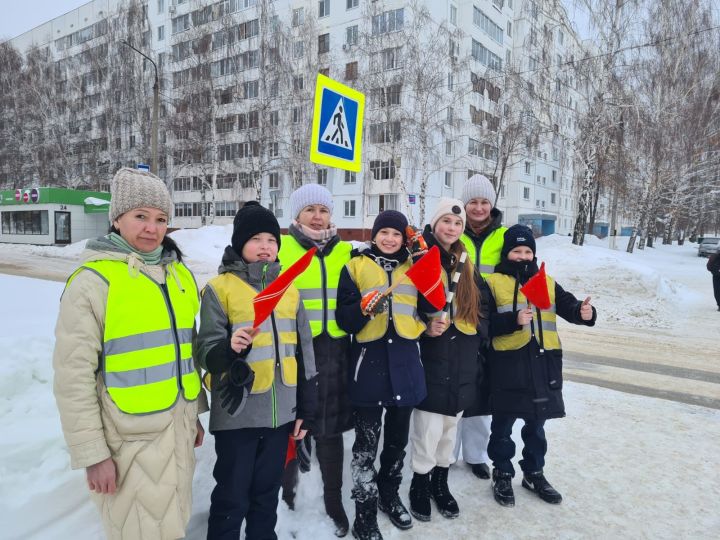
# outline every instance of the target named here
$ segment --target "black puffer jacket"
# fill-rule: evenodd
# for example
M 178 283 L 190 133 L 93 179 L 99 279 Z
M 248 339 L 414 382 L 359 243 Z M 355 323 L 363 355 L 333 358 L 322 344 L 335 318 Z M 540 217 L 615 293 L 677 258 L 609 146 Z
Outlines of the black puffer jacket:
M 532 420 L 555 418 L 565 416 L 565 411 L 562 393 L 562 349 L 542 350 L 537 337 L 534 333 L 528 344 L 517 350 L 505 351 L 496 351 L 491 348 L 488 359 L 488 372 L 490 388 L 490 406 L 492 414 L 499 414 Z M 556 283 L 555 288 L 556 314 L 572 324 L 594 326 L 597 314 L 594 307 L 592 320 L 588 321 L 581 320 L 580 311 L 582 303 Z M 498 314 L 494 298 L 490 294 L 490 337 L 510 334 L 522 328 L 517 323 L 517 311 Z M 531 271 L 523 275 L 518 272 L 518 266 L 504 259 L 496 268 L 496 272 L 511 276 L 523 283 L 537 271 L 537 265 L 533 262 Z
M 479 373 L 483 361 L 480 355 L 481 345 L 487 338 L 489 321 L 488 316 L 487 294 L 481 295 L 478 309 L 481 317 L 477 335 L 467 335 L 458 330 L 453 323 L 441 336 L 431 337 L 424 333 L 420 340 L 421 357 L 423 362 L 428 395 L 416 408 L 421 410 L 450 416 L 454 416 L 476 403 Z M 437 244 L 441 255 L 441 263 L 450 283 L 454 269 L 455 257 L 444 250 L 427 227 L 423 234 L 429 247 Z M 422 297 L 419 300 L 419 311 L 423 314 L 438 311 Z M 476 285 L 481 289 L 482 279 L 476 271 L 475 276 Z

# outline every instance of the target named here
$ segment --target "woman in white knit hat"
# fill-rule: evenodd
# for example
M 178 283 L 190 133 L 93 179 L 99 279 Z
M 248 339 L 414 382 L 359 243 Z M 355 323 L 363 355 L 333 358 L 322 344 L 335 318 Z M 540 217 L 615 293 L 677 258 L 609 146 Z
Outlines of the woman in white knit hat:
M 479 354 L 482 341 L 487 339 L 488 322 L 485 298 L 481 293 L 482 281 L 471 260 L 462 261 L 467 251 L 460 238 L 465 228 L 466 215 L 462 200 L 442 198 L 423 235 L 428 247 L 437 246 L 440 252 L 445 288 L 455 282 L 455 289 L 446 312 L 440 312 L 422 298 L 418 304 L 418 310 L 429 327 L 419 341 L 427 385 L 427 396 L 413 411 L 411 436 L 411 464 L 414 474 L 410 490 L 411 513 L 420 521 L 428 521 L 431 517 L 430 498 L 434 500 L 441 515 L 447 518 L 459 516 L 459 506 L 448 488 L 448 468 L 455 460 L 454 452 L 458 421 L 464 410 L 475 404 L 480 361 Z
M 334 205 L 332 195 L 327 189 L 317 184 L 306 184 L 294 191 L 289 200 L 290 212 L 293 219 L 288 234 L 282 237 L 279 259 L 283 267 L 288 267 L 314 246 L 318 249 L 309 267 L 294 283 L 299 290 L 311 325 L 316 365 L 319 379 L 318 408 L 312 431 L 324 486 L 324 501 L 327 514 L 334 522 L 337 536 L 344 536 L 348 533 L 349 523 L 342 503 L 343 433 L 352 428 L 352 411 L 347 390 L 348 374 L 349 336 L 336 324 L 335 315 L 337 289 L 341 271 L 350 258 L 351 244 L 341 240 L 331 219 Z M 283 482 L 283 498 L 290 507 L 294 507 L 294 494 L 297 481 L 297 462 L 288 464 Z
M 207 410 L 207 404 L 192 357 L 192 343 L 199 304 L 198 290 L 193 275 L 182 262 L 182 253 L 166 234 L 173 203 L 164 182 L 155 175 L 124 167 L 115 174 L 111 185 L 110 234 L 87 242 L 83 264 L 69 277 L 60 305 L 53 362 L 55 374 L 54 391 L 73 469 L 85 468 L 88 487 L 101 513 L 107 537 L 115 539 L 159 538 L 166 539 L 184 538 L 192 507 L 191 487 L 195 464 L 194 448 L 202 443 L 204 432 L 198 420 L 198 409 Z
M 496 192 L 490 180 L 483 175 L 475 174 L 467 180 L 463 187 L 462 200 L 467 216 L 467 222 L 461 239 L 468 251 L 469 257 L 484 278 L 493 273 L 495 266 L 499 263 L 506 227 L 502 226 L 502 212 L 495 207 Z M 487 450 L 490 434 L 490 423 L 487 382 L 481 379 L 477 402 L 466 411 L 458 427 L 457 445 L 455 452 L 457 458 L 462 447 L 463 460 L 470 465 L 472 472 L 480 479 L 490 479 L 489 459 Z

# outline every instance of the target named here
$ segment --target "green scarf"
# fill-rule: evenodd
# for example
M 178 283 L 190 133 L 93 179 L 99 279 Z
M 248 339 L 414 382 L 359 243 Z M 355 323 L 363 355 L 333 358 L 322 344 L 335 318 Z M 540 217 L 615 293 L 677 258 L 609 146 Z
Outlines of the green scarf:
M 149 252 L 141 252 L 134 248 L 123 238 L 118 234 L 113 232 L 108 234 L 108 238 L 115 246 L 128 253 L 132 252 L 139 256 L 146 265 L 156 265 L 160 263 L 161 257 L 163 250 L 163 246 L 161 245 Z

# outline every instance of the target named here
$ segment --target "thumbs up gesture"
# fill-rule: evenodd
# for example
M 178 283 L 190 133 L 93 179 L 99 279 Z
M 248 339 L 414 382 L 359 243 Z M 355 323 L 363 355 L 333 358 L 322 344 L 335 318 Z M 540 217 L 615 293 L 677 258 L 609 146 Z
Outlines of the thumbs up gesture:
M 593 309 L 590 303 L 591 297 L 588 296 L 581 304 L 580 312 L 580 316 L 582 320 L 587 321 L 591 321 L 593 314 Z

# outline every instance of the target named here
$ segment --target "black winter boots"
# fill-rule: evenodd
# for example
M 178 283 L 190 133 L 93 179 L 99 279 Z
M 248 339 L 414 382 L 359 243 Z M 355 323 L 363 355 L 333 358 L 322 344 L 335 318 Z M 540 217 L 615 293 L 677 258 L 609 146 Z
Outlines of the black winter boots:
M 412 528 L 412 521 L 411 516 L 399 497 L 399 485 L 382 483 L 379 480 L 378 485 L 379 499 L 378 506 L 379 510 L 387 514 L 391 522 L 398 528 L 404 530 Z
M 413 517 L 424 522 L 430 521 L 431 517 L 430 490 L 430 473 L 422 474 L 414 473 L 409 492 L 410 507 L 410 511 Z
M 515 506 L 515 501 L 512 485 L 512 474 L 493 469 L 492 482 L 493 495 L 496 501 L 503 506 Z
M 489 466 L 485 463 L 481 463 L 477 464 L 471 464 L 471 469 L 473 473 L 477 478 L 484 479 L 490 479 L 490 471 Z
M 340 538 L 347 535 L 349 528 L 349 521 L 342 502 L 342 490 L 343 448 L 342 436 L 335 437 L 316 438 L 316 449 L 323 482 L 325 507 L 327 515 L 332 519 L 335 527 L 335 535 Z
M 555 490 L 545 478 L 542 470 L 532 473 L 524 473 L 522 484 L 523 487 L 537 494 L 542 500 L 551 504 L 559 504 L 562 500 L 561 494 Z
M 378 506 L 376 498 L 372 498 L 365 501 L 355 503 L 356 512 L 352 530 L 353 537 L 359 540 L 384 540 L 380 531 L 377 522 L 377 510 Z
M 456 518 L 459 514 L 459 509 L 456 501 L 449 491 L 448 482 L 448 476 L 449 468 L 437 466 L 431 471 L 431 485 L 430 490 L 431 496 L 435 502 L 441 515 L 447 518 Z

